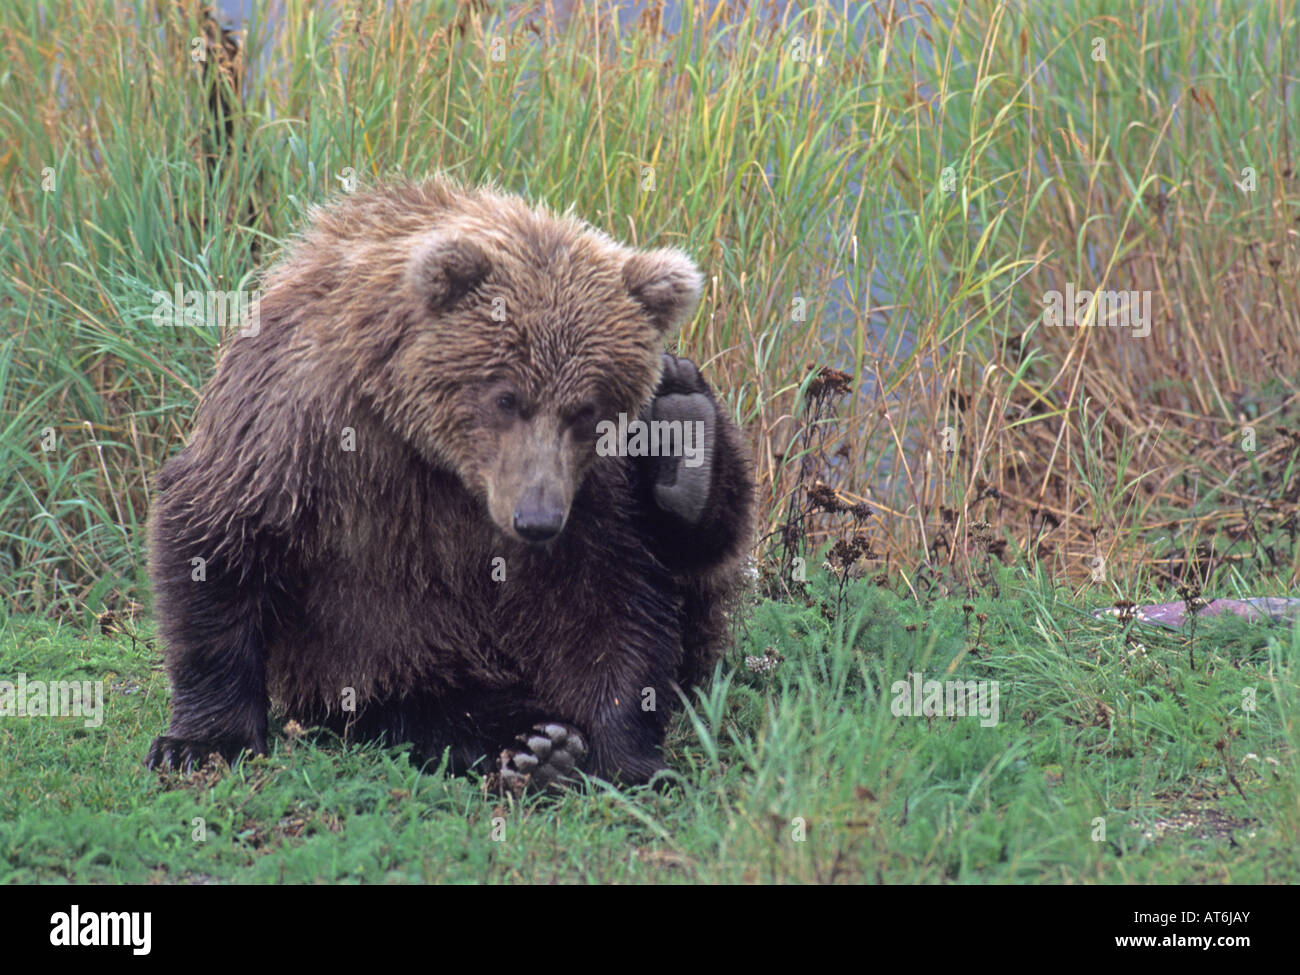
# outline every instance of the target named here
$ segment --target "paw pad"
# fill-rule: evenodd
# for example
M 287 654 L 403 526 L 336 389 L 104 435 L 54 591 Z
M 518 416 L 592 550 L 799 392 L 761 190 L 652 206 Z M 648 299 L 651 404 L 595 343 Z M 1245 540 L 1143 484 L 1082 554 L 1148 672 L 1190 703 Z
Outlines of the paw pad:
M 536 724 L 530 731 L 518 736 L 514 747 L 503 750 L 500 760 L 502 782 L 506 790 L 518 795 L 526 791 L 550 791 L 560 789 L 573 780 L 573 773 L 581 764 L 587 753 L 586 741 L 577 729 L 560 723 Z

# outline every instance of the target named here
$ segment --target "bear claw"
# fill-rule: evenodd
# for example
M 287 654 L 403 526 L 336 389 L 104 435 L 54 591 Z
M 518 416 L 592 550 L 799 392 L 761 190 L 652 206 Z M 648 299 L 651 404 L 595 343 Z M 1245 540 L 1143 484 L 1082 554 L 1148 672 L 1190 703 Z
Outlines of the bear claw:
M 520 747 L 506 749 L 501 753 L 500 772 L 502 783 L 507 791 L 519 795 L 526 791 L 557 791 L 573 781 L 572 774 L 588 753 L 585 741 L 578 729 L 559 723 L 536 724 L 530 731 L 517 737 L 516 741 Z
M 659 387 L 656 395 L 685 394 L 694 394 L 702 392 L 706 387 L 699 373 L 698 368 L 690 359 L 673 355 L 664 351 L 661 355 L 662 367 L 662 374 Z
M 164 736 L 158 736 L 152 744 L 146 759 L 146 766 L 152 770 L 174 770 L 187 773 L 202 766 L 208 761 L 210 754 L 219 750 L 205 742 Z
M 242 752 L 246 750 L 258 754 L 264 753 L 264 746 L 247 746 L 218 741 L 191 739 L 161 735 L 153 741 L 146 757 L 146 767 L 152 770 L 164 771 L 171 770 L 188 773 L 208 765 L 214 755 L 230 763 Z

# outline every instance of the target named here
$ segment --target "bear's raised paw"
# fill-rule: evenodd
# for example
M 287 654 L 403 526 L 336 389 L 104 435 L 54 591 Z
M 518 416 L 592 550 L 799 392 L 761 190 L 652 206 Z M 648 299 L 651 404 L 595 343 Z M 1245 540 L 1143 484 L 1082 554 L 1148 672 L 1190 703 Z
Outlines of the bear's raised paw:
M 654 488 L 655 499 L 659 507 L 693 524 L 699 521 L 709 500 L 712 480 L 713 454 L 717 417 L 716 409 L 696 366 L 690 360 L 664 353 L 662 378 L 651 407 L 651 416 L 654 421 L 667 422 L 690 435 L 691 456 L 669 456 L 658 459 Z M 678 445 L 686 447 L 685 440 Z
M 587 753 L 587 745 L 581 733 L 575 727 L 555 722 L 536 725 L 528 732 L 517 737 L 517 746 L 503 750 L 500 757 L 500 773 L 503 790 L 519 796 L 526 791 L 557 791 L 576 780 L 574 772 L 580 767 Z

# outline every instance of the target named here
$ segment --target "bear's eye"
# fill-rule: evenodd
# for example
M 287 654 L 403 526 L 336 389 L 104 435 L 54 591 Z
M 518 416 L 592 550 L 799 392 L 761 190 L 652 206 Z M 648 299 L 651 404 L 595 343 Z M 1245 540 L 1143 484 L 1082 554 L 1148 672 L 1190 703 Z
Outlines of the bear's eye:
M 584 428 L 592 425 L 595 421 L 597 412 L 596 407 L 592 404 L 587 404 L 574 414 L 570 422 L 572 426 L 579 428 Z
M 496 407 L 503 413 L 514 414 L 518 408 L 518 401 L 516 395 L 511 392 L 503 392 L 496 397 Z

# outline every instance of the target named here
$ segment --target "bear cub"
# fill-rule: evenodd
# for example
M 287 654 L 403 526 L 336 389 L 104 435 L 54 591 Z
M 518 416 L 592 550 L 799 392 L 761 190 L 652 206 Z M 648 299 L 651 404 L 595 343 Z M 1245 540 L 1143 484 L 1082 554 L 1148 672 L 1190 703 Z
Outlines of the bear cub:
M 663 768 L 663 732 L 679 693 L 706 677 L 727 641 L 727 611 L 742 587 L 745 554 L 752 540 L 753 468 L 741 434 L 693 363 L 664 353 L 665 342 L 698 305 L 703 277 L 688 257 L 673 249 L 631 249 L 581 221 L 488 188 L 471 189 L 437 178 L 362 191 L 318 210 L 263 283 L 258 313 L 228 346 L 202 395 L 190 443 L 161 468 L 149 524 L 150 570 L 172 694 L 170 726 L 147 753 L 150 768 L 192 769 L 210 757 L 265 752 L 269 706 L 302 723 L 413 746 L 422 761 L 449 756 L 452 769 L 479 768 L 510 790 L 557 787 L 578 771 L 635 784 Z

